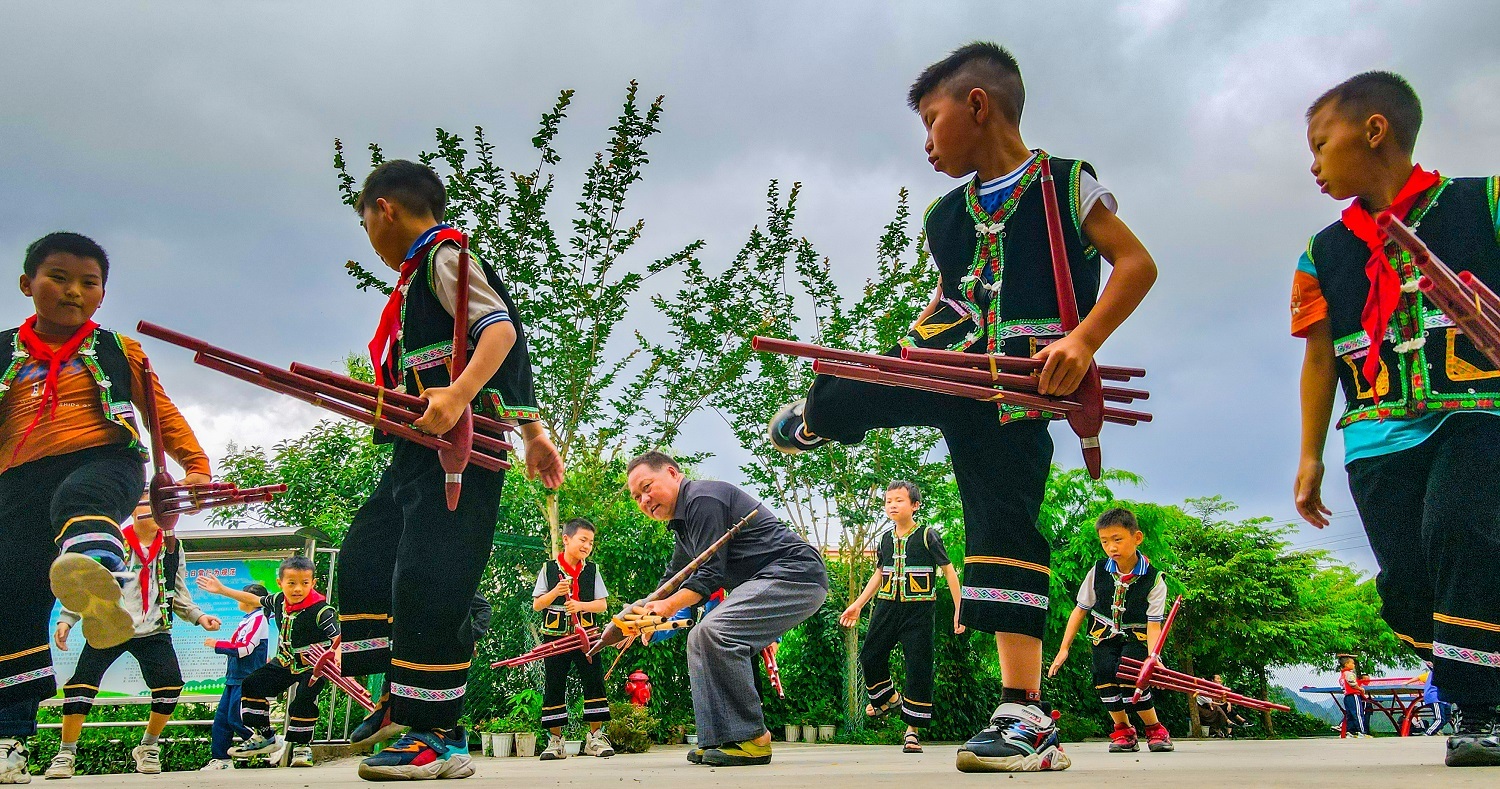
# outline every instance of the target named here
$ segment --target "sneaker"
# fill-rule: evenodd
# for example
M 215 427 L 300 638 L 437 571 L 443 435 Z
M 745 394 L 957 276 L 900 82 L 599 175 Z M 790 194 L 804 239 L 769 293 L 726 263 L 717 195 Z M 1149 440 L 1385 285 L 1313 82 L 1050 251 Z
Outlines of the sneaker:
M 1159 722 L 1155 724 L 1146 726 L 1143 732 L 1148 739 L 1148 747 L 1151 752 L 1173 752 L 1175 748 L 1167 728 Z
M 770 763 L 772 756 L 771 744 L 759 745 L 750 739 L 736 743 L 729 743 L 705 750 L 702 757 L 702 763 L 711 766 L 739 766 L 762 765 Z
M 1456 712 L 1457 726 L 1454 734 L 1448 737 L 1445 764 L 1450 767 L 1481 766 L 1500 766 L 1500 714 L 1493 708 L 1458 708 Z
M 777 412 L 768 425 L 768 435 L 775 448 L 786 454 L 796 454 L 816 448 L 824 444 L 829 443 L 829 439 L 811 434 L 805 428 L 804 414 L 806 403 L 805 398 L 785 406 Z
M 208 761 L 199 771 L 205 771 L 232 770 L 236 768 L 232 760 L 228 759 L 219 759 L 215 758 Z
M 281 736 L 275 735 L 269 738 L 256 734 L 251 739 L 229 749 L 230 756 L 234 758 L 246 758 L 254 756 L 271 754 L 280 750 L 285 744 Z
M 0 738 L 0 784 L 21 784 L 30 782 L 31 776 L 28 770 L 28 762 L 29 752 L 24 742 L 14 738 Z
M 136 772 L 143 774 L 157 774 L 161 773 L 160 744 L 147 745 L 143 744 L 134 747 L 131 753 L 136 765 Z
M 445 735 L 432 731 L 409 731 L 395 743 L 378 754 L 366 758 L 359 764 L 358 773 L 360 778 L 371 781 L 449 779 L 465 778 L 475 774 L 468 748 L 467 733 L 459 726 Z
M 392 721 L 390 703 L 386 701 L 380 705 L 353 729 L 349 735 L 352 747 L 365 747 L 390 740 L 403 732 L 407 728 Z
M 615 755 L 615 748 L 602 728 L 596 731 L 590 732 L 585 741 L 582 753 L 587 756 L 606 758 Z
M 74 776 L 75 770 L 76 754 L 71 751 L 59 751 L 53 758 L 44 774 L 46 779 L 68 779 Z
M 313 753 L 310 746 L 295 746 L 292 751 L 292 757 L 290 763 L 290 767 L 296 768 L 313 766 Z
M 79 614 L 82 620 L 83 634 L 88 645 L 96 649 L 109 649 L 124 643 L 134 636 L 134 626 L 130 615 L 121 605 L 121 589 L 119 580 L 96 559 L 77 553 L 63 553 L 52 562 L 49 573 L 51 589 L 64 608 Z
M 704 760 L 704 755 L 707 749 L 701 746 L 690 750 L 687 754 L 687 761 L 693 764 L 702 764 Z
M 1001 703 L 992 716 L 990 724 L 961 746 L 957 754 L 956 765 L 961 772 L 1010 772 L 1062 770 L 1070 766 L 1071 760 L 1060 746 L 1054 719 L 1050 712 L 1037 704 Z
M 1111 753 L 1131 753 L 1139 751 L 1137 731 L 1134 727 L 1127 723 L 1116 723 L 1110 737 L 1110 744 L 1107 749 Z
M 539 755 L 539 760 L 543 761 L 558 760 L 567 758 L 565 742 L 562 736 L 554 734 L 555 735 L 549 735 L 546 747 Z

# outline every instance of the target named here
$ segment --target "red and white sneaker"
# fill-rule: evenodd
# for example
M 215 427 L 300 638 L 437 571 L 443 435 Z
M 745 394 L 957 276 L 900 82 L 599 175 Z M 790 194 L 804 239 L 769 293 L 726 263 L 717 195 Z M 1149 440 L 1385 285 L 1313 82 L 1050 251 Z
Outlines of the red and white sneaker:
M 1167 728 L 1159 722 L 1155 724 L 1146 726 L 1143 732 L 1148 741 L 1148 747 L 1151 752 L 1171 752 L 1175 750 L 1174 746 Z
M 1109 748 L 1109 753 L 1127 753 L 1139 751 L 1139 743 L 1136 729 L 1128 723 L 1117 723 L 1112 733 Z

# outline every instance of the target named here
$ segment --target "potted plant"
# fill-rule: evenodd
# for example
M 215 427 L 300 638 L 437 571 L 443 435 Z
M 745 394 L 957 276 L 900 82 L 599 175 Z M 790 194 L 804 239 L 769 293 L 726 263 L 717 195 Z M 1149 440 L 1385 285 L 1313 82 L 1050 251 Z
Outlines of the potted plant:
M 801 728 L 800 724 L 787 723 L 784 725 L 785 735 L 785 741 L 790 743 L 797 742 L 800 738 L 800 734 Z
M 685 735 L 685 741 L 688 746 L 696 746 L 698 743 L 698 739 L 695 726 L 688 726 Z
M 469 731 L 472 743 L 473 739 L 477 738 L 480 743 L 481 749 L 481 755 L 487 757 L 493 756 L 492 739 L 493 735 L 489 728 L 492 723 L 487 719 L 472 726 Z
M 514 734 L 515 755 L 519 757 L 531 757 L 535 755 L 537 732 L 540 728 L 540 716 L 542 701 L 541 694 L 532 688 L 518 692 L 510 697 L 510 712 L 502 722 L 504 730 Z
M 813 743 L 818 742 L 818 730 L 815 724 L 804 723 L 800 726 L 802 737 L 802 742 Z

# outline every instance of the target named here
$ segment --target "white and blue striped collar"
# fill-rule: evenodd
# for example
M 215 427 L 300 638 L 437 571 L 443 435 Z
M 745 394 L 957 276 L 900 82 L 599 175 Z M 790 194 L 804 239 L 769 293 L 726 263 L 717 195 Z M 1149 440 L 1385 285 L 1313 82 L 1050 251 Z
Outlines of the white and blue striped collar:
M 1034 152 L 1029 158 L 1013 171 L 1003 176 L 980 183 L 978 194 L 987 195 L 995 192 L 1014 187 L 1022 177 L 1027 169 L 1037 157 Z
M 1149 569 L 1151 565 L 1146 555 L 1142 553 L 1138 553 L 1136 563 L 1131 574 L 1133 576 L 1140 576 L 1145 574 Z M 1106 561 L 1105 569 L 1112 574 L 1119 574 L 1119 568 L 1117 562 L 1111 558 Z
M 414 241 L 405 256 L 403 260 L 409 260 L 415 255 L 435 237 L 442 230 L 451 228 L 451 225 L 444 223 L 439 223 L 426 231 Z

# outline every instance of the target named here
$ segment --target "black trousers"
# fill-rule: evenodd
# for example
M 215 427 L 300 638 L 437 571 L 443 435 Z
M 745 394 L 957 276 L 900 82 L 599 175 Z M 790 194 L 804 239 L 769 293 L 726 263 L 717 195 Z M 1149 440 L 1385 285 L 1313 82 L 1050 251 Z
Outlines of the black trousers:
M 1050 571 L 1050 545 L 1036 527 L 1054 449 L 1046 421 L 1024 420 L 1001 425 L 997 404 L 904 388 L 819 376 L 810 391 L 805 416 L 807 428 L 817 435 L 847 444 L 859 443 L 870 429 L 912 426 L 935 427 L 941 431 L 948 448 L 961 499 L 966 532 L 966 555 L 963 571 L 961 623 L 980 631 L 1014 633 L 1041 638 L 1046 626 Z
M 935 604 L 931 602 L 897 602 L 877 599 L 859 659 L 871 704 L 877 708 L 888 702 L 895 692 L 890 670 L 891 651 L 899 644 L 904 652 L 905 682 L 902 691 L 901 717 L 909 726 L 924 727 L 931 723 L 933 710 L 933 636 Z
M 1128 711 L 1137 713 L 1154 707 L 1150 689 L 1144 690 L 1137 701 L 1129 702 L 1136 690 L 1132 683 L 1119 679 L 1117 674 L 1122 656 L 1144 661 L 1149 654 L 1145 643 L 1130 633 L 1103 640 L 1092 648 L 1092 662 L 1095 687 L 1104 706 L 1111 712 Z
M 1387 455 L 1353 461 L 1347 467 L 1351 491 L 1379 566 L 1376 585 L 1382 600 L 1382 616 L 1401 639 L 1434 663 L 1434 680 L 1447 700 L 1464 705 L 1487 707 L 1500 703 L 1500 484 L 1500 417 L 1482 414 L 1459 414 L 1449 417 L 1434 435 L 1418 446 Z
M 544 689 L 541 725 L 545 728 L 561 727 L 567 724 L 569 716 L 565 698 L 566 681 L 570 670 L 576 668 L 583 685 L 584 703 L 582 719 L 586 722 L 603 722 L 611 719 L 604 681 L 603 655 L 598 655 L 591 661 L 586 658 L 583 651 L 576 650 L 557 656 L 544 659 Z M 556 638 L 546 638 L 550 641 Z
M 339 596 L 344 647 L 343 670 L 350 677 L 383 672 L 388 679 L 393 721 L 421 731 L 454 727 L 462 714 L 467 675 L 474 652 L 470 608 L 491 551 L 504 475 L 471 466 L 464 473 L 458 509 L 450 513 L 445 504 L 444 474 L 435 451 L 397 439 L 391 464 L 384 472 L 373 495 L 356 514 L 340 550 Z
M 145 488 L 145 472 L 140 454 L 123 445 L 111 445 L 43 458 L 6 470 L 0 477 L 0 576 L 6 587 L 3 623 L 0 627 L 0 710 L 17 704 L 23 707 L 0 716 L 0 720 L 30 719 L 33 723 L 29 732 L 0 731 L 0 735 L 33 733 L 37 704 L 56 693 L 56 681 L 51 661 L 49 619 L 55 600 L 50 587 L 49 568 L 60 552 L 98 551 L 116 559 L 123 567 L 124 551 L 119 523 L 131 513 Z
M 129 653 L 138 663 L 144 679 L 152 694 L 150 709 L 153 714 L 171 715 L 176 708 L 183 684 L 183 678 L 170 634 L 163 632 L 131 639 L 113 648 L 101 650 L 85 645 L 81 653 L 73 675 L 63 687 L 64 702 L 62 709 L 64 715 L 86 715 L 90 710 L 99 691 L 99 685 L 108 669 L 124 654 Z
M 318 693 L 323 684 L 308 686 L 314 675 L 310 669 L 295 674 L 274 659 L 250 674 L 241 685 L 241 720 L 244 725 L 267 739 L 274 733 L 269 712 L 270 700 L 291 689 L 296 688 L 288 706 L 287 741 L 296 744 L 311 743 L 319 714 Z

